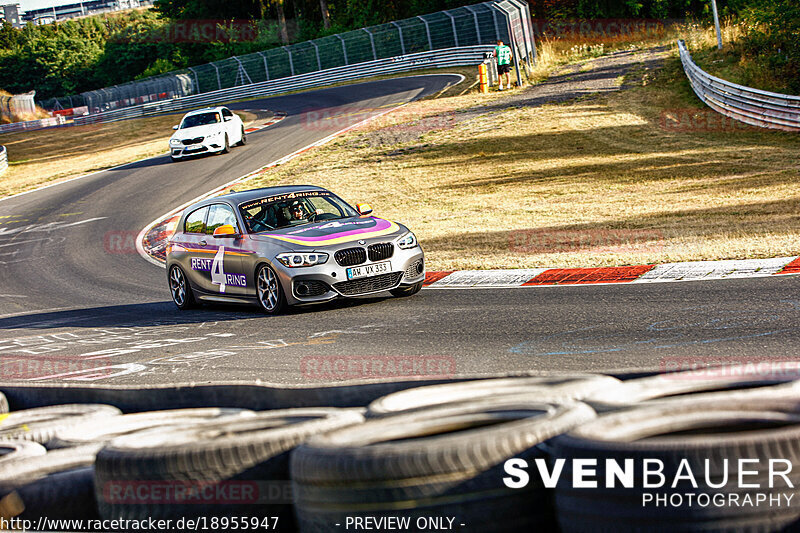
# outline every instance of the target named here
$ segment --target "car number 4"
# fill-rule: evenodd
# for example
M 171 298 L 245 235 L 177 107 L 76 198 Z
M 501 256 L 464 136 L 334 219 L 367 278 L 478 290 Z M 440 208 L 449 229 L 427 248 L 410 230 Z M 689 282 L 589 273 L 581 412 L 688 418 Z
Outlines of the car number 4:
M 213 284 L 217 284 L 220 286 L 219 291 L 220 293 L 224 293 L 226 288 L 226 275 L 224 271 L 224 247 L 220 247 L 214 258 L 211 269 L 211 280 Z

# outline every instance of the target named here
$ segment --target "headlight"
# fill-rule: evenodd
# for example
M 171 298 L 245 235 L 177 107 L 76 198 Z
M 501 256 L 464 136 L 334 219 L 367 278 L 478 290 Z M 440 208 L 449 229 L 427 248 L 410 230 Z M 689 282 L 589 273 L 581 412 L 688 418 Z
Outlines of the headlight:
M 408 249 L 413 248 L 417 246 L 417 241 L 415 236 L 411 231 L 397 241 L 397 246 L 402 249 Z
M 328 254 L 324 253 L 283 253 L 276 256 L 277 259 L 284 265 L 291 268 L 312 266 L 322 264 L 328 261 Z
M 170 139 L 169 144 L 172 146 L 177 146 L 181 145 L 181 140 L 177 139 Z

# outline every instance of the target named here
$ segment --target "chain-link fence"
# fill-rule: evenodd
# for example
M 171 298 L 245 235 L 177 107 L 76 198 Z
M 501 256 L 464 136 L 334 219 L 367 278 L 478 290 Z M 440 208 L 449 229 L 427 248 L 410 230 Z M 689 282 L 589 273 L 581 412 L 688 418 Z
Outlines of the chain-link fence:
M 52 99 L 41 103 L 44 108 L 57 109 L 87 105 L 92 113 L 175 97 L 197 94 L 294 76 L 302 74 L 420 52 L 457 47 L 492 44 L 499 39 L 511 44 L 518 73 L 521 66 L 531 66 L 535 60 L 535 45 L 529 22 L 530 16 L 528 5 L 522 0 L 501 0 L 481 3 L 329 36 L 296 44 L 229 58 L 156 77 L 64 98 Z

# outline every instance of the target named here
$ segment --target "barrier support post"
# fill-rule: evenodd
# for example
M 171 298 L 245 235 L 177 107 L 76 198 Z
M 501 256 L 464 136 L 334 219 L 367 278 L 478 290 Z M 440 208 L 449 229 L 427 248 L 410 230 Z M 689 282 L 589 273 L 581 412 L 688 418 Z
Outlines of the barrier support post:
M 488 93 L 489 91 L 487 70 L 487 66 L 485 62 L 480 64 L 478 68 L 479 72 L 480 92 L 483 93 Z

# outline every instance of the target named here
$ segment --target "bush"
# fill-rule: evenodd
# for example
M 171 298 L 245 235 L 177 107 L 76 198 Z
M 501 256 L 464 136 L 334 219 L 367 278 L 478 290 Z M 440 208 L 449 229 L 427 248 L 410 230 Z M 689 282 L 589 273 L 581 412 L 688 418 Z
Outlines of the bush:
M 741 44 L 745 56 L 750 60 L 766 66 L 776 77 L 786 80 L 789 89 L 796 94 L 800 94 L 800 36 L 800 4 L 795 0 L 754 0 L 742 14 L 746 27 L 746 32 Z

